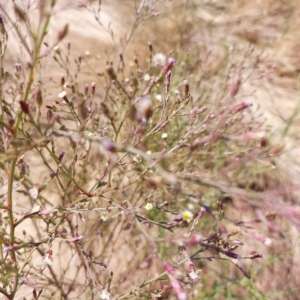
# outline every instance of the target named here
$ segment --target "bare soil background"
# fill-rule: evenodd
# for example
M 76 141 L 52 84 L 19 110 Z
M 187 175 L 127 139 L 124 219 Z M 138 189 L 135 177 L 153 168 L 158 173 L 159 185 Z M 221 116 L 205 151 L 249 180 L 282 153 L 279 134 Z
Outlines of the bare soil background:
M 266 124 L 266 134 L 274 144 L 285 145 L 282 154 L 274 159 L 276 174 L 270 177 L 257 178 L 257 184 L 262 191 L 275 191 L 281 187 L 286 189 L 281 198 L 288 203 L 299 204 L 299 187 L 300 171 L 299 148 L 299 85 L 298 81 L 300 66 L 299 49 L 300 1 L 271 0 L 259 1 L 236 0 L 228 1 L 159 1 L 155 3 L 153 14 L 157 16 L 144 21 L 133 33 L 127 45 L 128 38 L 133 29 L 136 18 L 135 11 L 140 2 L 131 0 L 123 1 L 102 1 L 100 17 L 103 26 L 96 22 L 92 12 L 85 8 L 75 8 L 80 1 L 58 1 L 57 12 L 52 18 L 49 33 L 46 39 L 47 43 L 51 43 L 65 24 L 69 23 L 69 32 L 65 39 L 43 61 L 35 76 L 47 87 L 47 93 L 44 98 L 44 104 L 50 105 L 59 100 L 57 96 L 61 89 L 61 77 L 68 75 L 53 58 L 59 50 L 63 57 L 69 56 L 71 69 L 75 72 L 76 68 L 74 60 L 81 56 L 83 61 L 78 81 L 82 92 L 86 84 L 96 83 L 96 103 L 99 107 L 105 96 L 106 81 L 102 78 L 108 61 L 116 67 L 119 63 L 119 54 L 124 52 L 125 63 L 134 65 L 136 60 L 143 66 L 149 54 L 149 41 L 153 46 L 154 50 L 177 58 L 177 69 L 186 71 L 193 96 L 197 99 L 197 90 L 206 90 L 211 93 L 207 105 L 217 100 L 218 86 L 224 84 L 224 72 L 219 71 L 229 64 L 226 81 L 230 83 L 239 70 L 242 82 L 239 92 L 239 99 L 254 102 L 253 111 L 258 111 L 262 122 Z M 285 238 L 272 235 L 272 243 L 269 247 L 258 242 L 248 246 L 264 254 L 263 261 L 248 264 L 256 275 L 253 284 L 260 293 L 271 295 L 268 299 L 298 299 L 297 292 L 299 288 L 299 245 L 298 228 L 291 225 L 283 219 L 281 224 L 284 232 L 288 232 Z M 119 219 L 113 220 L 117 229 L 113 232 L 106 232 L 106 224 L 100 222 L 96 213 L 93 219 L 87 221 L 95 224 L 89 231 L 92 237 L 87 243 L 100 254 L 106 242 L 114 241 L 109 253 L 99 255 L 108 264 L 119 284 L 117 291 L 129 291 L 138 282 L 144 271 L 140 263 L 147 245 L 141 233 L 129 231 L 134 237 L 129 244 Z M 52 269 L 58 274 L 64 273 L 66 262 L 72 266 L 63 274 L 67 283 L 85 277 L 85 271 L 74 248 L 60 244 L 53 246 L 54 255 Z M 10 73 L 14 69 L 14 65 L 21 62 L 25 69 L 29 57 L 20 43 L 12 25 L 8 25 L 9 41 L 5 67 Z M 28 152 L 26 156 L 26 162 L 30 167 L 30 177 L 33 183 L 38 184 L 47 181 L 49 177 L 42 160 L 37 160 L 35 155 Z M 97 173 L 97 168 L 105 167 L 107 158 L 96 146 L 92 153 L 92 165 L 85 167 L 85 172 Z M 48 206 L 52 207 L 61 202 L 62 198 L 55 183 L 51 183 L 42 195 L 48 200 Z M 0 1 L 0 8 L 7 24 L 17 22 L 10 1 Z M 29 197 L 16 192 L 18 199 L 15 204 L 20 211 L 30 210 L 34 203 Z M 19 1 L 19 5 L 28 13 L 33 25 L 37 20 L 37 11 L 26 6 L 32 1 Z M 19 235 L 25 229 L 33 237 L 38 228 L 29 221 L 21 228 Z M 31 292 L 25 284 L 16 298 L 28 297 Z M 208 276 L 204 277 L 202 287 L 208 285 L 213 272 L 207 270 Z M 229 270 L 231 277 L 239 277 L 235 268 Z M 34 262 L 38 261 L 44 253 L 35 253 Z M 247 287 L 246 297 L 256 299 Z M 256 215 L 250 211 L 244 217 L 248 219 Z M 50 287 L 47 293 L 47 298 L 58 299 L 52 296 Z M 245 288 L 242 284 L 238 289 L 243 296 Z M 126 281 L 127 274 L 133 274 L 131 282 Z M 87 225 L 80 228 L 82 235 L 89 226 Z M 42 113 L 46 127 L 46 108 Z M 67 44 L 71 42 L 71 51 L 68 55 Z M 63 141 L 58 143 L 63 150 L 66 146 Z M 235 213 L 228 211 L 228 215 L 235 219 Z M 4 182 L 3 191 L 7 182 L 3 173 Z M 173 299 L 171 295 L 163 299 Z M 70 8 L 70 2 L 75 7 Z M 75 290 L 73 296 L 78 296 Z

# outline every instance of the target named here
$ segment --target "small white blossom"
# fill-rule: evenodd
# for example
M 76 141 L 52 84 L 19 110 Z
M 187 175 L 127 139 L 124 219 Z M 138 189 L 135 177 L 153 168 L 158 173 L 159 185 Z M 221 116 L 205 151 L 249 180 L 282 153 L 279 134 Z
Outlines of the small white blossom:
M 36 205 L 32 208 L 31 213 L 34 213 L 39 212 L 41 207 L 38 205 Z
M 193 216 L 193 215 L 190 211 L 186 210 L 184 212 L 183 210 L 182 217 L 186 222 L 190 222 L 192 220 Z
M 167 133 L 163 133 L 161 137 L 164 139 L 165 139 L 169 136 L 168 135 Z
M 156 94 L 155 99 L 160 102 L 162 101 L 162 95 L 160 94 Z
M 147 81 L 151 80 L 150 79 L 150 75 L 149 74 L 145 74 L 144 76 L 144 80 Z
M 149 211 L 153 209 L 153 204 L 151 203 L 147 203 L 144 208 Z
M 48 250 L 47 254 L 44 256 L 44 262 L 43 260 L 44 266 L 51 266 L 53 262 L 52 256 L 53 254 L 52 250 Z
M 100 218 L 101 218 L 102 221 L 107 221 L 109 216 L 108 217 L 108 213 L 104 212 L 105 213 L 102 213 Z
M 138 164 L 140 164 L 142 161 L 141 157 L 139 156 L 141 155 L 136 155 L 133 157 L 133 161 Z
M 38 196 L 39 192 L 37 188 L 34 186 L 30 188 L 28 192 L 29 192 L 30 197 L 34 200 L 36 200 Z
M 95 133 L 94 133 L 90 131 L 85 131 L 84 134 L 86 136 L 91 138 L 91 137 L 95 136 Z
M 110 300 L 111 299 L 111 295 L 108 291 L 104 290 L 103 289 L 100 295 L 100 298 L 103 300 Z
M 198 274 L 194 271 L 193 271 L 189 273 L 189 276 L 193 281 L 197 281 L 199 278 Z
M 67 92 L 65 91 L 63 91 L 59 93 L 58 96 L 60 98 L 62 98 L 66 96 Z

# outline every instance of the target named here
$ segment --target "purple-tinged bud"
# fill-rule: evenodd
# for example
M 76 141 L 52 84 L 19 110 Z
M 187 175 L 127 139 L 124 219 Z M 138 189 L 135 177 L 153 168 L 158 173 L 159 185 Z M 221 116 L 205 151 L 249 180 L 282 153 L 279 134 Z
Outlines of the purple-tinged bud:
M 250 235 L 251 233 L 252 237 L 261 242 L 267 246 L 271 245 L 272 244 L 272 240 L 271 239 L 260 234 L 256 232 L 251 232 Z
M 12 128 L 14 126 L 15 122 L 15 120 L 11 118 L 10 117 L 8 122 L 10 127 Z
M 196 219 L 200 220 L 203 216 L 206 211 L 207 210 L 203 207 L 201 207 L 201 209 L 196 218 Z
M 59 234 L 64 235 L 68 234 L 67 233 L 67 229 L 64 227 L 62 227 L 58 229 Z
M 22 65 L 20 63 L 16 63 L 15 65 L 15 69 L 17 73 L 21 73 L 22 69 Z
M 168 274 L 173 275 L 175 275 L 175 271 L 173 266 L 169 263 L 168 262 L 164 262 L 163 265 Z
M 33 297 L 33 299 L 37 299 L 37 294 L 36 289 L 33 289 L 32 295 Z
M 2 29 L 4 28 L 4 24 L 2 14 L 0 14 L 0 28 L 2 33 Z
M 149 222 L 143 222 L 143 224 L 146 228 L 150 228 L 150 226 L 151 226 Z
M 244 243 L 242 241 L 235 239 L 231 241 L 233 242 L 232 243 L 236 245 L 244 245 Z
M 235 229 L 237 230 L 233 230 L 230 234 L 229 232 L 228 236 L 232 236 L 237 234 L 241 231 L 239 229 Z
M 251 251 L 249 256 L 247 256 L 247 258 L 252 259 L 258 258 L 262 258 L 263 256 L 263 255 L 258 253 L 255 251 Z
M 182 287 L 177 279 L 172 276 L 169 276 L 170 282 L 172 287 L 177 295 L 177 299 L 180 300 L 186 300 L 187 298 L 187 296 Z
M 252 104 L 252 103 L 248 101 L 246 101 L 241 103 L 240 103 L 229 108 L 229 112 L 236 113 L 253 105 Z
M 82 235 L 80 236 L 76 236 L 69 239 L 67 240 L 70 242 L 81 242 L 79 241 L 83 240 L 84 237 Z
M 107 138 L 103 138 L 100 143 L 104 150 L 105 150 L 109 152 L 115 153 L 117 149 L 115 143 L 111 140 Z
M 160 77 L 165 76 L 168 72 L 168 71 L 172 69 L 172 68 L 176 62 L 176 61 L 173 57 L 169 57 L 167 62 L 161 70 L 160 75 Z
M 229 247 L 229 242 L 225 241 L 223 244 L 223 248 L 226 249 L 230 248 Z
M 21 109 L 25 114 L 29 114 L 29 107 L 28 103 L 27 103 L 23 101 L 19 101 L 21 108 Z
M 241 260 L 241 256 L 231 251 L 225 251 L 223 252 L 226 256 L 239 260 Z
M 61 151 L 58 158 L 59 162 L 61 162 L 65 154 L 65 151 Z
M 95 88 L 96 84 L 97 83 L 93 82 L 91 84 L 91 92 L 93 96 L 95 93 Z
M 202 236 L 198 234 L 199 235 L 194 235 L 189 238 L 188 244 L 192 246 L 198 245 L 199 243 L 203 241 L 203 237 Z
M 57 114 L 53 114 L 53 117 L 56 122 L 60 123 L 60 116 Z
M 150 53 L 154 52 L 153 51 L 153 46 L 151 42 L 149 42 L 148 45 Z
M 59 42 L 67 35 L 68 31 L 68 24 L 65 24 L 63 28 L 58 32 L 57 38 L 57 42 Z
M 166 92 L 168 93 L 169 92 L 171 77 L 172 73 L 170 69 L 167 73 L 166 78 Z
M 84 90 L 84 95 L 88 96 L 86 95 L 88 95 L 89 87 L 86 83 Z
M 38 89 L 35 93 L 35 99 L 38 106 L 39 107 L 41 107 L 43 102 L 42 92 L 40 88 L 38 88 Z
M 261 138 L 260 143 L 260 147 L 263 148 L 267 146 L 267 142 L 266 138 L 262 137 L 264 138 Z
M 184 80 L 184 90 L 185 96 L 189 96 L 190 94 L 190 89 L 188 80 Z
M 230 97 L 233 98 L 235 97 L 239 90 L 241 82 L 241 73 L 239 70 L 235 75 L 231 84 L 230 89 Z
M 53 119 L 53 111 L 50 109 L 48 109 L 47 114 L 47 119 L 48 123 L 51 123 Z

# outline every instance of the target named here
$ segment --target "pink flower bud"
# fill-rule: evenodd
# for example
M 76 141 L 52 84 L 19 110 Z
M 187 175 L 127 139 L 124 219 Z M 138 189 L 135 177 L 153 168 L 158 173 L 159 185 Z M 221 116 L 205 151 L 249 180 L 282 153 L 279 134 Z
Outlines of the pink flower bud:
M 59 162 L 61 162 L 65 154 L 65 151 L 61 151 L 58 158 Z
M 20 103 L 21 109 L 25 114 L 29 114 L 29 107 L 28 103 L 27 103 L 23 101 L 18 102 Z
M 230 97 L 233 98 L 234 98 L 237 93 L 238 93 L 240 87 L 241 81 L 241 73 L 239 70 L 235 75 L 231 84 L 230 89 Z
M 174 65 L 176 61 L 173 57 L 169 57 L 167 62 L 162 69 L 160 73 L 160 77 L 162 77 L 166 75 L 171 68 L 172 70 L 172 68 Z
M 241 260 L 241 256 L 231 251 L 225 251 L 223 252 L 226 256 L 239 260 Z
M 188 80 L 184 80 L 184 90 L 185 96 L 189 96 L 190 92 L 189 84 Z
M 57 42 L 61 41 L 67 34 L 68 32 L 68 24 L 65 24 L 63 28 L 58 32 L 57 38 Z
M 201 209 L 196 218 L 199 220 L 201 219 L 206 211 L 207 210 L 203 207 L 201 207 Z
M 107 138 L 103 138 L 100 143 L 104 150 L 106 150 L 106 151 L 115 153 L 117 149 L 116 150 L 116 146 L 115 143 L 111 140 Z

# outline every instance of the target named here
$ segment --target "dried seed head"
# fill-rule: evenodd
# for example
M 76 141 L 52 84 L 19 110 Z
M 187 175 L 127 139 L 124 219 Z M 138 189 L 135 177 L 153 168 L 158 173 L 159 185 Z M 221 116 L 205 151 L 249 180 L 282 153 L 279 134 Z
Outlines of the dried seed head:
M 35 93 L 35 99 L 38 106 L 39 107 L 41 107 L 43 102 L 42 92 L 40 88 L 38 88 L 38 89 Z
M 116 80 L 117 78 L 117 76 L 112 66 L 110 65 L 108 65 L 105 69 L 107 74 L 111 80 Z
M 134 101 L 133 108 L 133 115 L 136 120 L 145 123 L 150 119 L 153 114 L 152 106 L 152 102 L 150 97 L 149 95 L 145 95 L 138 98 Z

